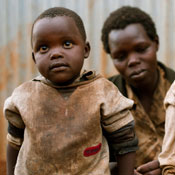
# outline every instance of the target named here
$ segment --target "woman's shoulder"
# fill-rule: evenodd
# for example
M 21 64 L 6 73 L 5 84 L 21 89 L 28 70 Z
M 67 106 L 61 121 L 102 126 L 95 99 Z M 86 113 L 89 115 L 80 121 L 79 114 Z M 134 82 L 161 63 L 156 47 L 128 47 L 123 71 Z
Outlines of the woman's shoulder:
M 163 69 L 163 70 L 165 73 L 165 77 L 170 83 L 174 83 L 173 82 L 175 79 L 175 71 L 161 62 L 159 60 L 158 65 L 159 66 Z

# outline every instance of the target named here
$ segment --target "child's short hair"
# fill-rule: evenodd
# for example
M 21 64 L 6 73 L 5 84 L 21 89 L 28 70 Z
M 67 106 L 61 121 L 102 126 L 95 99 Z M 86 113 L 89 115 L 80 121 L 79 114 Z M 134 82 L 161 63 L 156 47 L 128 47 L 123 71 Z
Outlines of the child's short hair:
M 119 29 L 123 29 L 130 24 L 137 23 L 141 24 L 144 28 L 147 34 L 152 41 L 157 37 L 157 33 L 156 29 L 155 24 L 149 14 L 136 7 L 126 6 L 124 6 L 116 10 L 111 13 L 104 23 L 102 30 L 102 34 L 101 39 L 103 43 L 105 51 L 108 53 L 110 53 L 109 45 L 108 40 L 108 36 L 111 30 Z
M 81 18 L 78 14 L 71 10 L 63 7 L 52 7 L 54 8 L 50 8 L 46 10 L 39 15 L 34 22 L 32 26 L 31 35 L 31 42 L 32 40 L 33 28 L 35 23 L 39 20 L 45 18 L 53 18 L 59 16 L 66 16 L 70 17 L 74 20 L 77 27 L 78 28 L 81 35 L 84 41 L 86 41 L 86 34 L 83 22 Z

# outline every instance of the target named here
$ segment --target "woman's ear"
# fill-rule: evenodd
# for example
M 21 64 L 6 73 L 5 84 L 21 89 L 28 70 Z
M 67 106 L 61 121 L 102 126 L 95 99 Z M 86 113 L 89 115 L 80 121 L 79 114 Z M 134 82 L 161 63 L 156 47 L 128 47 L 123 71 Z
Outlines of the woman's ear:
M 34 62 L 35 63 L 36 63 L 35 56 L 34 57 L 34 52 L 32 50 L 32 58 Z
M 88 57 L 90 53 L 90 46 L 89 42 L 86 42 L 84 50 L 84 58 L 88 58 Z
M 157 34 L 154 40 L 156 42 L 157 46 L 157 52 L 159 49 L 159 38 Z

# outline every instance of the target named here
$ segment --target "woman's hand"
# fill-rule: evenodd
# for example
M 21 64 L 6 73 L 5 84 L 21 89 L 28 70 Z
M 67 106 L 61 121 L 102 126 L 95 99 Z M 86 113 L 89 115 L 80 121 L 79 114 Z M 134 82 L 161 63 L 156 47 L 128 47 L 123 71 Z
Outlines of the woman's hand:
M 135 170 L 134 175 L 161 175 L 161 168 L 160 168 L 158 160 L 154 160 L 152 161 L 147 163 L 140 166 Z

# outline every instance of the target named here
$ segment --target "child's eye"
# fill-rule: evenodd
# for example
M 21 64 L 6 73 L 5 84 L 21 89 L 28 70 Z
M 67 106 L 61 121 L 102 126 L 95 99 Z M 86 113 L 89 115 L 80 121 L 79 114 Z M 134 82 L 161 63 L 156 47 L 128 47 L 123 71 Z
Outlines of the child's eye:
M 68 49 L 72 48 L 73 44 L 71 41 L 68 41 L 64 42 L 63 47 L 67 49 Z
M 48 47 L 46 46 L 40 46 L 39 51 L 42 53 L 44 53 L 48 51 Z

